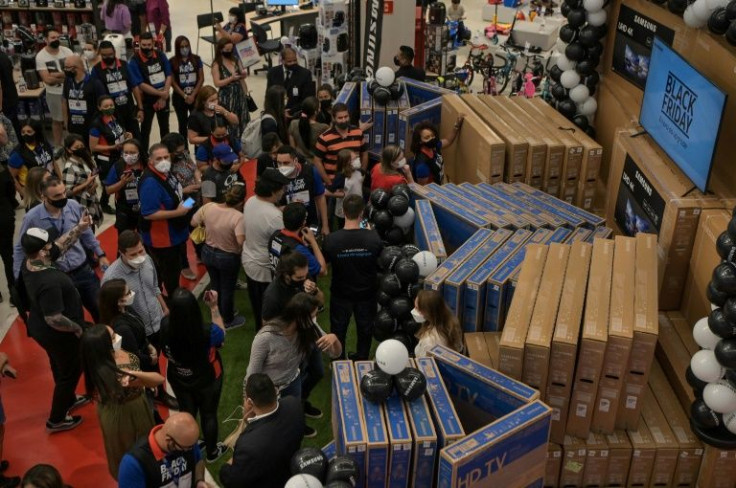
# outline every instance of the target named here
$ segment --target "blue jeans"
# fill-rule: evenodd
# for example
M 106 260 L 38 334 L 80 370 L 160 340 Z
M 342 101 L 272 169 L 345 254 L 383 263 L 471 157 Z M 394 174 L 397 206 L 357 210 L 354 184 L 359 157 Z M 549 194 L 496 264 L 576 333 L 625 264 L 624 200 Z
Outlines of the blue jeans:
M 366 301 L 352 301 L 339 298 L 332 295 L 330 303 L 330 314 L 331 332 L 335 333 L 342 345 L 343 349 L 343 358 L 346 354 L 346 345 L 345 343 L 347 331 L 351 316 L 354 315 L 357 329 L 357 359 L 362 360 L 367 360 L 370 353 L 372 338 L 372 330 L 373 324 L 377 311 L 377 303 L 375 299 Z
M 322 353 L 315 343 L 300 365 L 301 395 L 301 400 L 306 401 L 313 389 L 324 376 L 324 366 L 322 360 Z
M 289 396 L 293 396 L 297 398 L 302 398 L 301 387 L 302 389 L 301 377 L 297 376 L 289 385 L 280 390 L 280 397 L 283 398 Z
M 71 279 L 75 287 L 78 291 L 83 305 L 89 312 L 96 324 L 99 320 L 98 296 L 100 289 L 100 283 L 98 277 L 89 265 L 86 263 L 80 267 L 67 273 Z
M 202 261 L 206 267 L 210 278 L 210 287 L 218 293 L 218 306 L 222 315 L 223 320 L 226 324 L 232 322 L 234 318 L 234 295 L 237 279 L 241 264 L 240 259 L 240 254 L 226 252 L 204 244 L 202 252 Z

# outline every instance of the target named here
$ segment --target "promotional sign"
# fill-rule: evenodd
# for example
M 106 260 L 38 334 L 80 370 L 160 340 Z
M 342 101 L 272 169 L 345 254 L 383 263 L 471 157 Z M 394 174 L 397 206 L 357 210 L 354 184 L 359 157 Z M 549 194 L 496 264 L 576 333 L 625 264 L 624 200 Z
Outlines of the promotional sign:
M 655 35 L 669 45 L 673 42 L 675 34 L 673 30 L 641 14 L 629 7 L 622 4 L 620 8 L 614 45 L 612 69 L 620 75 L 638 87 L 643 90 L 650 70 L 650 63 L 652 48 Z
M 365 38 L 364 65 L 368 79 L 374 78 L 374 72 L 378 67 L 381 49 L 381 43 L 382 27 L 384 8 L 384 0 L 368 0 L 366 16 L 367 22 L 365 32 Z
M 653 185 L 640 170 L 632 158 L 627 154 L 625 160 L 615 211 L 614 218 L 622 232 L 629 236 L 633 236 L 640 232 L 658 234 L 661 226 L 665 208 L 665 202 Z

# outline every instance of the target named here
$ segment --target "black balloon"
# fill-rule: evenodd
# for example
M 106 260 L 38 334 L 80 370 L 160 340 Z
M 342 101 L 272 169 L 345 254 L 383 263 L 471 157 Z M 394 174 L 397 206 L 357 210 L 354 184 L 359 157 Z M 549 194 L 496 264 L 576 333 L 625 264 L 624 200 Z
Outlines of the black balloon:
M 415 345 L 416 339 L 411 335 L 404 333 L 399 332 L 399 333 L 394 334 L 391 338 L 399 341 L 406 347 L 408 351 L 413 351 Z
M 736 324 L 736 297 L 731 297 L 725 301 L 725 302 L 721 307 L 725 318 L 728 322 Z
M 418 331 L 421 327 L 421 324 L 413 320 L 413 318 L 407 320 L 403 322 L 401 326 L 401 330 L 407 334 L 414 336 Z
M 381 188 L 379 188 L 371 192 L 370 199 L 371 203 L 375 209 L 385 209 L 387 204 L 390 197 L 390 194 Z
M 576 8 L 571 10 L 567 16 L 568 24 L 574 29 L 578 29 L 584 25 L 586 21 L 586 11 L 581 8 Z
M 711 331 L 712 332 L 723 339 L 727 339 L 736 338 L 736 325 L 735 325 L 727 320 L 721 308 L 717 308 L 712 311 L 708 317 L 708 325 Z
M 388 243 L 392 245 L 400 245 L 405 242 L 404 233 L 402 229 L 398 226 L 394 226 L 385 232 L 385 238 Z
M 403 398 L 409 401 L 415 400 L 422 396 L 426 390 L 427 386 L 426 378 L 423 373 L 415 368 L 408 367 L 393 377 L 397 391 Z
M 592 54 L 588 54 L 588 55 L 584 61 L 584 62 L 588 62 L 593 68 L 596 68 L 600 63 L 600 56 L 594 53 Z
M 588 136 L 594 139 L 595 139 L 596 135 L 596 131 L 594 127 L 590 125 L 587 125 L 589 126 L 585 128 L 584 131 Z
M 377 293 L 377 300 L 379 304 L 383 307 L 388 307 L 391 301 L 392 297 L 381 290 L 380 289 Z
M 380 285 L 380 289 L 389 295 L 393 297 L 397 296 L 401 293 L 402 289 L 401 281 L 399 279 L 395 274 L 386 274 L 381 281 Z
M 712 279 L 713 282 L 718 289 L 730 295 L 736 295 L 736 266 L 730 263 L 725 262 L 716 266 L 713 272 Z
M 409 258 L 410 259 L 415 255 L 421 251 L 416 245 L 412 244 L 407 244 L 403 246 L 402 247 L 402 253 L 405 258 Z
M 569 13 L 572 9 L 568 4 L 564 3 L 560 6 L 560 11 L 563 17 L 567 17 Z
M 577 109 L 575 104 L 572 100 L 568 99 L 563 99 L 565 100 L 560 100 L 557 104 L 557 110 L 568 119 L 572 119 L 576 113 Z
M 708 20 L 708 29 L 713 33 L 717 35 L 721 35 L 725 34 L 728 28 L 731 21 L 728 18 L 726 8 L 720 7 L 713 11 L 711 15 Z
M 721 259 L 728 261 L 736 261 L 736 242 L 728 231 L 723 231 L 717 239 L 716 244 L 717 251 Z
M 702 398 L 702 394 L 703 390 L 708 383 L 697 378 L 692 371 L 691 367 L 689 365 L 686 370 L 685 378 L 689 385 L 691 386 L 696 397 Z
M 722 306 L 729 297 L 729 295 L 717 289 L 711 280 L 707 286 L 706 291 L 706 295 L 709 301 L 713 304 L 718 306 Z
M 409 206 L 409 200 L 401 195 L 395 195 L 390 198 L 388 204 L 388 209 L 393 216 L 400 216 L 404 215 L 407 211 Z
M 410 298 L 415 299 L 421 289 L 421 284 L 417 283 L 412 284 L 408 285 L 406 290 L 407 294 Z
M 395 196 L 399 195 L 402 196 L 408 200 L 411 200 L 411 196 L 410 191 L 408 185 L 404 184 L 396 184 L 391 190 L 391 196 Z
M 736 369 L 736 339 L 723 339 L 719 341 L 714 349 L 715 356 L 722 367 L 729 369 Z
M 375 211 L 373 217 L 373 222 L 377 230 L 384 232 L 389 230 L 393 225 L 393 217 L 388 210 L 381 209 Z
M 559 38 L 564 42 L 569 44 L 577 39 L 578 35 L 578 31 L 574 29 L 569 25 L 565 24 L 560 29 L 559 34 Z
M 365 218 L 372 222 L 375 211 L 375 209 L 370 201 L 366 204 L 363 214 Z
M 704 401 L 700 399 L 696 399 L 691 406 L 691 418 L 699 427 L 706 429 L 712 429 L 718 427 L 722 422 L 722 417 L 707 406 Z
M 355 485 L 349 482 L 342 480 L 334 480 L 325 485 L 325 488 L 354 488 Z
M 550 88 L 551 93 L 555 99 L 561 100 L 567 98 L 568 96 L 568 90 L 561 85 L 556 83 Z
M 588 47 L 592 46 L 600 40 L 599 32 L 594 26 L 588 25 L 580 29 L 579 37 L 579 41 L 583 46 Z
M 554 66 L 550 68 L 549 73 L 550 78 L 557 83 L 559 83 L 561 78 L 562 70 L 556 65 L 554 65 Z
M 565 49 L 565 56 L 569 59 L 576 62 L 580 61 L 585 58 L 586 54 L 585 47 L 578 42 L 571 42 Z
M 689 4 L 687 0 L 667 0 L 667 6 L 670 11 L 678 15 L 682 15 Z
M 572 8 L 578 8 L 582 6 L 582 0 L 564 0 L 564 4 L 568 5 Z
M 302 474 L 309 474 L 315 477 L 321 481 L 324 480 L 328 464 L 328 460 L 324 453 L 319 448 L 313 447 L 303 447 L 298 450 L 291 459 L 290 464 L 291 475 Z
M 584 130 L 589 126 L 589 122 L 586 116 L 582 115 L 577 115 L 573 117 L 573 123 L 578 127 Z
M 356 486 L 360 472 L 357 463 L 351 458 L 343 456 L 339 456 L 330 461 L 327 472 L 326 479 L 326 483 L 328 484 L 335 481 L 344 481 L 349 483 L 353 486 Z
M 736 0 L 731 0 L 726 6 L 725 8 L 726 12 L 726 18 L 730 21 L 736 20 Z
M 594 72 L 596 67 L 592 61 L 588 59 L 584 59 L 576 64 L 575 70 L 582 76 L 586 76 Z
M 587 54 L 589 58 L 595 56 L 599 57 L 602 56 L 604 48 L 603 44 L 601 42 L 597 42 L 592 45 L 587 47 Z
M 411 259 L 407 258 L 403 258 L 396 264 L 395 271 L 396 274 L 404 285 L 414 284 L 419 279 L 419 265 Z
M 393 387 L 392 379 L 390 375 L 377 368 L 375 368 L 364 375 L 360 382 L 360 389 L 364 398 L 374 403 L 382 403 L 389 397 L 392 391 Z
M 383 309 L 378 311 L 374 320 L 373 333 L 374 337 L 380 342 L 389 338 L 395 333 L 396 327 L 396 322 L 388 309 Z
M 409 297 L 403 296 L 399 296 L 392 299 L 389 308 L 391 315 L 399 321 L 404 321 L 411 317 L 411 311 L 413 308 L 413 301 Z
M 731 384 L 736 386 L 736 369 L 727 369 L 725 375 L 725 379 Z
M 661 5 L 665 3 L 667 1 L 665 0 L 649 0 L 656 4 Z
M 598 84 L 600 80 L 600 76 L 598 72 L 594 71 L 589 75 L 585 78 L 584 82 L 590 89 L 590 85 L 595 86 Z
M 733 240 L 736 240 L 736 218 L 732 217 L 727 226 L 727 231 L 731 236 Z
M 594 26 L 596 30 L 597 30 L 599 35 L 599 39 L 602 39 L 607 35 L 608 31 L 608 27 L 606 23 L 603 24 L 599 26 Z
M 384 248 L 379 256 L 378 263 L 381 268 L 382 269 L 387 272 L 392 272 L 396 264 L 403 256 L 401 247 L 397 246 L 386 246 Z

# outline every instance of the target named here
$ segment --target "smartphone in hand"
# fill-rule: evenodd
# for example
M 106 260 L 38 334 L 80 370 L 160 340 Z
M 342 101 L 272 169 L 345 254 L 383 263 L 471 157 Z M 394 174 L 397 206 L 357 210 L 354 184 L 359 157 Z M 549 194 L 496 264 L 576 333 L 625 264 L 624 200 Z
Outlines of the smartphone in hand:
M 195 202 L 193 198 L 189 197 L 182 203 L 183 206 L 187 208 L 192 208 Z

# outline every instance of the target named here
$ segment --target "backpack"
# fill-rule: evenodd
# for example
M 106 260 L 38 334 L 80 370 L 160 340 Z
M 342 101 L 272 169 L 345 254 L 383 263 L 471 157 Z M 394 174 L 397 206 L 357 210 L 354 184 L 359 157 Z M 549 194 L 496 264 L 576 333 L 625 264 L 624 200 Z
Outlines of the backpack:
M 260 117 L 252 119 L 246 126 L 241 137 L 242 149 L 245 154 L 250 158 L 256 158 L 262 154 L 262 130 L 261 128 L 262 120 L 266 117 L 276 120 L 272 115 L 263 112 Z

